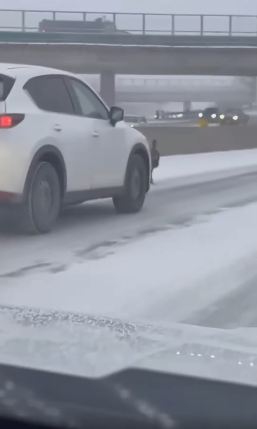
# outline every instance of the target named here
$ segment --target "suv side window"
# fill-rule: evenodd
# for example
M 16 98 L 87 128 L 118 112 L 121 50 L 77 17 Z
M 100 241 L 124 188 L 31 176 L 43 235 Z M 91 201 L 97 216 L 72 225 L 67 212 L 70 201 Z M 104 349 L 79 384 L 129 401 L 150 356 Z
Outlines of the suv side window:
M 0 74 L 0 101 L 5 101 L 10 93 L 15 82 L 15 79 L 11 78 L 11 77 Z
M 25 85 L 23 89 L 27 90 L 30 95 L 36 104 L 39 108 L 46 111 L 64 114 L 70 114 L 75 115 L 74 107 L 69 93 L 64 81 L 62 77 L 58 76 L 41 76 L 30 79 Z
M 98 97 L 94 93 L 91 89 L 81 82 L 75 79 L 67 78 L 72 90 L 78 104 L 79 110 L 81 115 L 90 118 L 106 120 L 110 119 L 109 118 L 109 113 L 107 109 Z

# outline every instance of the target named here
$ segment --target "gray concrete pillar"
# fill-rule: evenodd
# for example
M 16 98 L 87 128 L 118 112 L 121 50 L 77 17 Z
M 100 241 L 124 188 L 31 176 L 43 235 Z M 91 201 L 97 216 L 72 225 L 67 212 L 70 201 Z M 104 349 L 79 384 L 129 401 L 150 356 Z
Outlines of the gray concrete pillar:
M 191 103 L 192 105 L 191 101 L 184 101 L 183 106 L 183 110 L 184 112 L 192 110 L 191 109 Z
M 256 77 L 254 78 L 253 78 L 254 94 L 254 102 L 256 105 L 257 101 L 257 77 Z
M 100 80 L 100 94 L 103 99 L 107 104 L 110 107 L 115 105 L 115 76 L 114 72 L 110 71 L 105 71 L 101 73 Z

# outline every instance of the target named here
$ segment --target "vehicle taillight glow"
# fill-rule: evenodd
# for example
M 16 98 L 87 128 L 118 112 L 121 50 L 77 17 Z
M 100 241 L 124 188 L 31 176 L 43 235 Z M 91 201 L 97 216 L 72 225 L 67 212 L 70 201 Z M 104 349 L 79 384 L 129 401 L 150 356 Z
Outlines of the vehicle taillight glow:
M 8 128 L 12 126 L 12 117 L 10 116 L 2 116 L 0 119 L 0 127 L 3 128 Z
M 0 200 L 11 200 L 14 196 L 14 194 L 12 193 L 4 192 L 0 191 Z
M 21 122 L 23 121 L 25 115 L 21 114 L 11 114 L 7 115 L 3 114 L 5 115 L 0 115 L 0 129 L 6 129 L 11 128 L 17 125 Z

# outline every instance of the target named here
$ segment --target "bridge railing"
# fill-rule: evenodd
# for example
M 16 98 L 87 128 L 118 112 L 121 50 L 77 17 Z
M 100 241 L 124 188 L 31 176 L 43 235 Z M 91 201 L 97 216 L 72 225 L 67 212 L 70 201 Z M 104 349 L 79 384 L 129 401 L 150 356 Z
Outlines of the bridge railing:
M 181 77 L 177 78 L 159 77 L 125 77 L 118 76 L 116 79 L 116 84 L 125 87 L 146 87 L 150 88 L 152 87 L 163 88 L 173 87 L 181 89 L 183 88 L 187 90 L 190 89 L 192 90 L 202 88 L 213 89 L 213 87 L 222 89 L 231 87 L 235 89 L 236 88 L 243 88 L 247 86 L 248 82 L 244 83 L 242 82 L 232 81 L 230 77 L 225 77 L 212 79 L 207 77 L 196 79 L 197 78 L 191 79 Z
M 249 36 L 257 36 L 257 16 L 243 15 L 208 15 L 186 14 L 149 14 L 105 12 L 67 11 L 41 10 L 16 10 L 0 9 L 0 31 L 31 32 L 39 31 L 39 22 L 45 19 L 56 20 L 93 21 L 98 18 L 112 22 L 118 30 L 125 31 L 132 34 L 152 34 L 175 35 L 198 35 L 202 36 L 206 35 Z

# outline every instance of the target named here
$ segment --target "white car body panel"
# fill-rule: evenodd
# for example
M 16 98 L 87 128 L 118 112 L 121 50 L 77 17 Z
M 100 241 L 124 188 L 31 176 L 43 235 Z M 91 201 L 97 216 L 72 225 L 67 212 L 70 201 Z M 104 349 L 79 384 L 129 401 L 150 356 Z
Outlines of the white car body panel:
M 134 133 L 122 122 L 118 123 L 116 127 L 112 127 L 109 121 L 96 120 L 96 131 L 99 132 L 99 137 L 94 138 L 94 146 L 92 150 L 93 173 L 92 177 L 93 189 L 101 188 L 122 186 L 124 182 L 127 162 L 131 149 L 131 142 L 135 144 L 142 139 L 139 140 L 138 133 Z M 109 181 L 105 181 L 107 177 Z
M 92 144 L 90 140 L 92 139 L 91 134 L 93 127 L 92 122 L 95 120 L 63 114 L 54 114 L 52 125 L 54 130 L 55 125 L 60 126 L 61 132 L 55 131 L 55 138 L 58 138 L 56 145 L 64 157 L 67 173 L 67 192 L 86 190 L 91 189 L 91 176 L 90 153 Z
M 139 132 L 121 122 L 114 127 L 107 121 L 74 115 L 54 113 L 39 109 L 30 96 L 23 88 L 24 84 L 33 77 L 56 74 L 71 77 L 78 79 L 76 75 L 57 70 L 40 67 L 28 66 L 15 66 L 1 64 L 0 69 L 0 74 L 13 77 L 17 79 L 6 101 L 0 103 L 0 113 L 18 113 L 25 114 L 25 119 L 17 126 L 10 129 L 0 129 L 0 192 L 22 194 L 28 171 L 34 156 L 38 150 L 44 146 L 51 145 L 59 149 L 64 159 L 67 175 L 67 192 L 82 191 L 93 189 L 119 187 L 123 186 L 125 177 L 126 168 L 130 152 L 135 144 L 140 143 L 144 145 L 149 153 L 149 146 L 146 138 Z M 99 133 L 99 137 L 94 137 L 94 133 Z
M 5 102 L 1 102 L 0 100 L 0 114 L 5 113 L 5 111 L 6 107 Z

